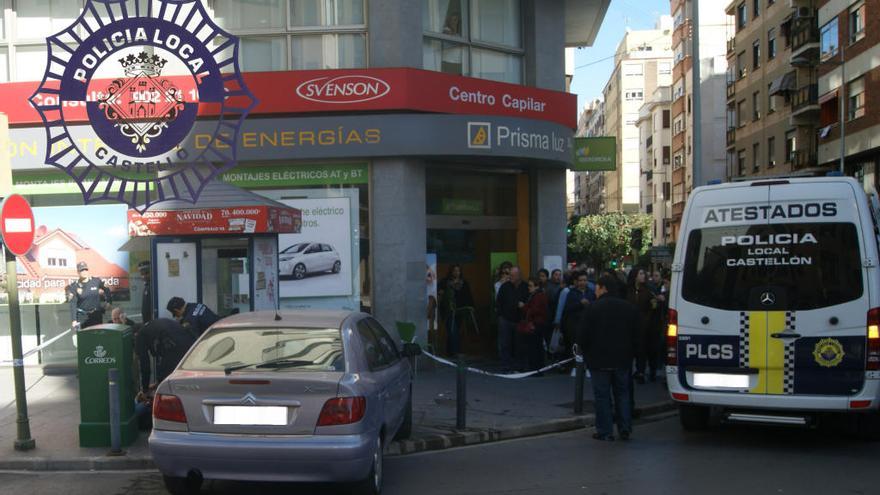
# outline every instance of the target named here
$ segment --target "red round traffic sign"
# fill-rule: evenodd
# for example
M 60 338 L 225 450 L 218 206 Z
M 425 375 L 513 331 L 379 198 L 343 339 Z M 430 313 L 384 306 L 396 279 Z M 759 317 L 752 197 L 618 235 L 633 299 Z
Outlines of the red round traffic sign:
M 0 233 L 2 233 L 3 243 L 9 251 L 18 256 L 24 255 L 31 249 L 35 233 L 33 212 L 28 202 L 20 195 L 12 194 L 3 201 L 0 213 Z

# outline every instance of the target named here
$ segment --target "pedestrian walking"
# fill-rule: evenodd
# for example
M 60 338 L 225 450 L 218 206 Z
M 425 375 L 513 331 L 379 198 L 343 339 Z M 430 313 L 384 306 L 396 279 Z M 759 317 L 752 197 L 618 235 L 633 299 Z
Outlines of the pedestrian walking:
M 565 339 L 565 353 L 568 354 L 576 340 L 577 329 L 584 310 L 589 304 L 595 300 L 595 293 L 589 289 L 587 275 L 585 272 L 576 272 L 573 277 L 574 281 L 574 286 L 570 288 L 566 296 L 560 323 Z
M 438 295 L 440 301 L 446 329 L 447 353 L 450 357 L 454 357 L 460 352 L 461 340 L 461 332 L 463 311 L 472 310 L 473 306 L 473 298 L 469 285 L 462 275 L 461 265 L 455 264 L 449 268 L 447 275 L 438 286 Z
M 639 268 L 634 268 L 631 272 L 627 292 L 627 300 L 637 308 L 639 319 L 639 327 L 636 339 L 636 348 L 635 361 L 636 371 L 633 377 L 634 381 L 640 384 L 645 384 L 645 375 L 648 358 L 648 345 L 653 312 L 657 309 L 657 301 L 647 284 L 647 277 L 645 269 Z
M 91 277 L 87 263 L 82 261 L 77 264 L 78 280 L 68 285 L 65 290 L 70 309 L 72 324 L 73 328 L 85 328 L 103 323 L 103 317 L 105 310 L 112 302 L 112 295 L 100 278 Z
M 194 337 L 198 337 L 209 327 L 219 320 L 219 317 L 205 305 L 201 303 L 186 303 L 184 299 L 175 296 L 170 299 L 167 305 L 167 309 L 180 323 L 184 328 L 194 332 Z
M 539 370 L 543 365 L 543 336 L 546 332 L 546 328 L 548 321 L 548 304 L 546 295 L 543 289 L 539 278 L 533 277 L 527 282 L 528 297 L 527 302 L 521 303 L 522 318 L 518 325 L 518 334 L 526 356 L 526 365 L 528 370 Z
M 592 438 L 599 440 L 613 440 L 615 418 L 620 439 L 629 440 L 632 430 L 631 370 L 635 352 L 636 336 L 640 323 L 636 308 L 626 300 L 617 297 L 613 290 L 617 282 L 610 275 L 602 275 L 596 283 L 597 300 L 586 308 L 578 328 L 578 347 L 590 372 L 594 396 L 596 419 L 596 431 Z
M 510 268 L 509 279 L 500 286 L 496 297 L 496 307 L 499 317 L 498 340 L 498 354 L 503 366 L 509 370 L 514 368 L 514 340 L 517 324 L 521 317 L 519 304 L 527 302 L 528 296 L 527 286 L 523 282 L 519 267 L 514 266 Z

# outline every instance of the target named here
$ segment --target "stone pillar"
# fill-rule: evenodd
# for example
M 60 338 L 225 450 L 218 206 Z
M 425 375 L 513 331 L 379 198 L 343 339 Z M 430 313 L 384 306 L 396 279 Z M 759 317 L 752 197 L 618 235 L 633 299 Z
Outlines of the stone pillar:
M 369 0 L 367 8 L 368 18 L 367 23 L 368 27 L 369 67 L 375 68 L 388 67 L 412 67 L 421 68 L 423 64 L 423 55 L 422 0 Z
M 527 0 L 522 2 L 523 20 L 524 18 L 523 45 L 526 51 L 525 60 L 525 85 L 552 90 L 565 91 L 565 55 L 564 51 L 565 37 L 565 0 Z
M 374 160 L 371 166 L 370 234 L 372 262 L 372 299 L 374 316 L 386 327 L 393 328 L 397 321 L 415 323 L 419 344 L 427 343 L 426 309 L 427 305 L 425 281 L 426 271 L 426 213 L 425 166 L 421 160 L 401 158 Z
M 563 265 L 566 261 L 566 230 L 567 224 L 566 201 L 566 170 L 561 168 L 541 168 L 535 170 L 533 174 L 535 185 L 532 189 L 534 196 L 532 203 L 535 207 L 533 221 L 536 230 L 533 237 L 535 246 L 534 272 L 543 266 L 543 257 L 555 255 L 562 257 Z

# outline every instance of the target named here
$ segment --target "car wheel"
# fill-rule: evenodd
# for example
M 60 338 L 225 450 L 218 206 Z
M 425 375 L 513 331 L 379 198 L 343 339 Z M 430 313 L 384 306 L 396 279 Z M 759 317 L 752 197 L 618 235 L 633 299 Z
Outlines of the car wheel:
M 687 431 L 699 431 L 704 430 L 708 427 L 709 421 L 710 411 L 708 407 L 691 405 L 679 405 L 679 416 L 682 427 Z
M 292 275 L 296 280 L 300 280 L 304 278 L 307 272 L 304 264 L 298 262 L 294 267 L 292 271 Z
M 412 389 L 410 387 L 409 398 L 405 408 L 403 421 L 395 437 L 395 440 L 402 439 L 406 439 L 410 437 L 412 432 L 413 417 L 412 412 Z
M 198 494 L 201 488 L 202 480 L 195 477 L 188 477 L 184 478 L 167 476 L 163 476 L 163 480 L 167 491 L 173 495 L 191 495 Z
M 380 433 L 376 440 L 376 450 L 374 454 L 372 466 L 368 477 L 358 483 L 353 492 L 358 495 L 379 495 L 382 489 L 384 469 L 383 464 L 383 443 Z
M 338 261 L 338 260 L 333 264 L 332 271 L 334 273 L 339 273 L 341 269 L 341 261 Z

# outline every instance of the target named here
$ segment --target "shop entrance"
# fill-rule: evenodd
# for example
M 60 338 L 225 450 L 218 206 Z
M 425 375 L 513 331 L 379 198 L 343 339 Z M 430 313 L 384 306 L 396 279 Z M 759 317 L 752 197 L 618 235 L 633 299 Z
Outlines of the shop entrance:
M 205 303 L 221 316 L 250 311 L 252 296 L 250 279 L 251 271 L 248 244 L 248 238 L 209 238 L 202 241 L 202 292 Z

